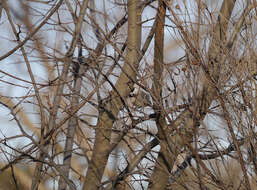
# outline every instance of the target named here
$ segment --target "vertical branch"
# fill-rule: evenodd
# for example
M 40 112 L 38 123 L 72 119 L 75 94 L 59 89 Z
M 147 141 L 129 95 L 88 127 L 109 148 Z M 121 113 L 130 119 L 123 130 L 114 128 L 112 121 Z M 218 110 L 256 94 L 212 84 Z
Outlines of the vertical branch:
M 141 48 L 142 34 L 142 11 L 143 11 L 142 7 L 138 6 L 137 7 L 136 12 L 137 16 L 136 20 L 137 34 L 137 46 L 136 48 L 138 53 L 137 60 L 139 64 L 140 61 L 140 56 L 142 53 L 140 52 Z
M 137 32 L 136 39 L 137 44 L 136 42 L 137 59 L 137 61 L 138 65 L 142 57 L 143 53 L 141 50 L 142 32 L 142 21 L 141 23 L 142 17 L 142 7 L 137 5 L 136 12 L 136 34 Z M 122 190 L 124 189 L 124 185 L 128 183 L 126 180 L 126 175 L 123 176 L 125 177 L 121 180 L 117 180 L 112 184 L 114 188 L 118 190 Z M 130 154 L 133 154 L 131 151 Z M 127 184 L 126 189 L 128 186 Z M 128 178 L 127 180 L 129 180 Z
M 154 81 L 153 87 L 153 91 L 155 102 L 154 100 L 155 111 L 159 113 L 162 105 L 162 99 L 161 101 L 162 93 L 162 83 L 163 63 L 163 56 L 164 36 L 164 29 L 165 17 L 166 7 L 163 1 L 159 0 L 158 14 L 157 15 L 155 36 L 154 49 L 154 68 L 153 83 Z
M 74 137 L 78 123 L 77 113 L 76 115 L 76 113 L 71 115 L 73 116 L 69 119 L 67 131 L 65 145 L 63 159 L 63 164 L 62 168 L 64 173 L 62 174 L 67 177 L 69 177 L 69 173 L 71 166 L 72 150 L 74 139 Z M 85 65 L 81 63 L 82 51 L 82 45 L 80 41 L 79 44 L 79 48 L 78 59 L 79 63 L 78 67 L 78 71 L 74 71 L 74 81 L 73 94 L 71 102 L 71 113 L 75 110 L 79 103 L 80 95 L 82 80 L 82 74 L 84 73 L 85 69 Z M 59 181 L 58 190 L 64 190 L 67 188 L 67 184 L 63 178 L 60 178 Z
M 63 92 L 65 82 L 68 74 L 68 70 L 71 62 L 71 58 L 74 52 L 76 45 L 81 29 L 83 20 L 86 10 L 88 2 L 88 0 L 84 0 L 80 10 L 79 18 L 77 24 L 76 22 L 75 30 L 70 47 L 67 53 L 66 53 L 64 66 L 61 74 L 60 79 L 58 82 L 58 86 L 55 95 L 53 103 L 53 107 L 49 118 L 48 128 L 46 129 L 45 134 L 47 134 L 50 130 L 54 130 L 56 123 L 56 118 L 61 100 Z M 31 190 L 37 190 L 41 179 L 41 171 L 43 166 L 42 162 L 38 162 L 35 169 L 31 187 Z M 39 160 L 44 160 L 45 156 L 43 152 L 41 152 L 39 156 Z M 40 145 L 43 145 L 44 141 L 40 141 Z
M 87 189 L 94 190 L 98 189 L 101 184 L 102 177 L 106 166 L 109 155 L 110 144 L 111 130 L 112 126 L 115 121 L 119 111 L 123 106 L 122 99 L 128 96 L 131 88 L 127 86 L 129 85 L 130 79 L 135 80 L 136 78 L 136 73 L 135 71 L 138 66 L 137 55 L 137 23 L 137 10 L 138 0 L 128 0 L 128 39 L 127 54 L 125 59 L 125 63 L 122 69 L 123 71 L 120 76 L 114 88 L 111 92 L 107 102 L 101 103 L 99 106 L 99 112 L 98 121 L 95 132 L 95 141 L 93 149 L 93 154 L 89 164 L 87 173 L 83 187 L 84 190 Z
M 158 135 L 160 142 L 161 149 L 158 156 L 156 165 L 151 178 L 149 186 L 149 189 L 164 189 L 168 181 L 168 174 L 170 170 L 170 161 L 173 160 L 169 158 L 168 144 L 167 139 L 165 132 L 167 127 L 163 110 L 162 96 L 163 76 L 162 77 L 163 71 L 163 58 L 164 54 L 163 50 L 164 42 L 164 27 L 165 21 L 166 7 L 165 3 L 161 0 L 159 0 L 158 10 L 157 17 L 155 37 L 154 52 L 154 63 L 153 86 L 153 99 L 154 103 L 153 107 L 156 115 L 156 123 L 158 130 Z

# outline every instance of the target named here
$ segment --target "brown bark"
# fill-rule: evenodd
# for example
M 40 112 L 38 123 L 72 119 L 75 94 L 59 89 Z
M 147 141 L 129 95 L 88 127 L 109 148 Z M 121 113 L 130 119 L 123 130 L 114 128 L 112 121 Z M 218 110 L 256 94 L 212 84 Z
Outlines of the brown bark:
M 109 155 L 110 141 L 112 127 L 114 123 L 120 109 L 124 106 L 123 103 L 124 98 L 128 96 L 130 92 L 130 88 L 128 88 L 129 81 L 131 82 L 130 78 L 135 81 L 136 77 L 136 68 L 138 67 L 137 56 L 137 28 L 136 24 L 137 16 L 137 12 L 136 12 L 138 1 L 136 0 L 129 0 L 128 3 L 128 40 L 127 53 L 125 61 L 126 61 L 119 79 L 112 90 L 111 94 L 107 101 L 104 105 L 99 105 L 99 109 L 100 109 L 98 121 L 95 132 L 95 141 L 93 149 L 93 154 L 91 159 L 89 163 L 88 169 L 84 183 L 83 188 L 84 190 L 87 189 L 94 190 L 98 189 L 101 184 L 101 180 L 104 172 Z M 133 82 L 129 84 L 133 84 Z
M 154 63 L 153 86 L 153 91 L 154 109 L 156 116 L 156 123 L 158 130 L 158 137 L 160 141 L 160 150 L 159 155 L 157 159 L 155 168 L 149 184 L 149 189 L 164 189 L 168 181 L 168 176 L 170 168 L 173 163 L 171 163 L 172 159 L 167 159 L 171 156 L 168 144 L 166 135 L 167 127 L 165 119 L 165 114 L 163 111 L 162 96 L 163 76 L 163 58 L 164 54 L 163 50 L 164 42 L 164 27 L 165 21 L 166 7 L 165 3 L 161 0 L 158 1 L 159 4 L 158 9 L 156 28 L 155 36 L 154 53 Z

